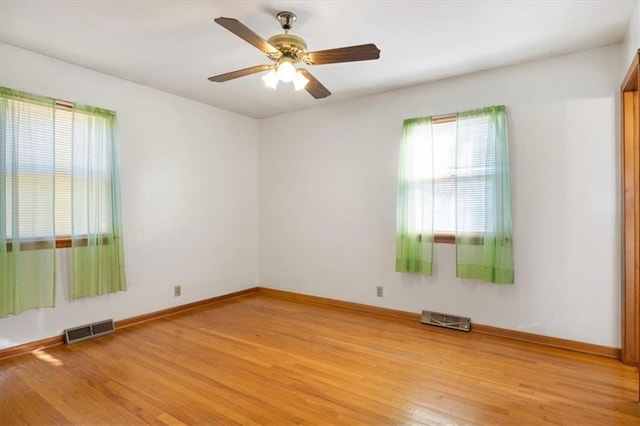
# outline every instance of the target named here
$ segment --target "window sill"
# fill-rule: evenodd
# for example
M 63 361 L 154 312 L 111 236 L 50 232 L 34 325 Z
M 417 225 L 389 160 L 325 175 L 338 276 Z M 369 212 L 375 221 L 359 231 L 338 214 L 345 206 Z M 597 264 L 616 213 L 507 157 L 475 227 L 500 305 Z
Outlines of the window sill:
M 455 244 L 456 240 L 455 235 L 453 234 L 435 234 L 434 237 L 434 243 L 451 244 Z
M 52 245 L 52 241 L 44 239 L 33 238 L 31 239 L 25 239 L 20 241 L 20 251 L 41 250 L 54 248 Z M 87 236 L 76 238 L 75 243 L 71 236 L 61 236 L 56 238 L 55 243 L 55 249 L 70 248 L 73 246 L 87 246 L 89 240 Z M 105 245 L 109 243 L 110 241 L 109 237 L 105 235 L 100 239 L 99 243 Z M 13 241 L 7 241 L 7 252 L 13 252 Z
M 434 243 L 445 244 L 456 244 L 456 238 L 455 234 L 439 233 L 434 235 Z M 468 237 L 468 244 L 475 245 L 484 245 L 484 237 L 480 234 L 466 234 L 465 237 Z

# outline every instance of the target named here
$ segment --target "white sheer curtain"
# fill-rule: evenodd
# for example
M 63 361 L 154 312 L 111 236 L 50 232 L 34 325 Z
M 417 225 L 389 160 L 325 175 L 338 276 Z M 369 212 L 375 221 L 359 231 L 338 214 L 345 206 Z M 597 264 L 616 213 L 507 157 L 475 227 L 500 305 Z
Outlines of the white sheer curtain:
M 495 106 L 459 113 L 457 117 L 456 155 L 457 161 L 456 198 L 457 202 L 456 217 L 456 247 L 457 259 L 456 272 L 458 277 L 475 279 L 498 284 L 514 284 L 514 276 L 509 155 L 506 111 L 504 106 Z
M 431 276 L 433 267 L 434 213 L 434 183 L 433 176 L 434 172 L 433 155 L 433 127 L 431 117 L 404 120 L 403 136 L 400 147 L 400 155 L 398 179 L 397 223 L 396 240 L 396 259 L 395 268 L 397 272 L 416 272 Z
M 71 179 L 71 188 L 70 192 L 73 272 L 72 298 L 93 296 L 126 290 L 121 208 L 120 203 L 119 157 L 117 136 L 116 116 L 114 112 L 92 107 L 75 105 L 73 111 L 73 122 L 70 171 Z
M 0 88 L 0 317 L 19 313 L 28 309 L 53 306 L 55 302 L 55 219 L 54 215 L 55 195 L 55 105 L 53 100 L 31 95 L 5 88 Z

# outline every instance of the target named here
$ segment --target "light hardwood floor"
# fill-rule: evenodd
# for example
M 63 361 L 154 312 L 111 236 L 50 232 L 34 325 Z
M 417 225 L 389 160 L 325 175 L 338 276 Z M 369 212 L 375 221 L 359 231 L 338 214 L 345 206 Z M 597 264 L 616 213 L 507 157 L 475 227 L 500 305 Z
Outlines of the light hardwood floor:
M 254 294 L 120 330 L 111 335 L 73 345 L 56 347 L 0 362 L 0 424 L 232 424 L 430 424 L 495 424 L 640 425 L 636 369 L 610 359 L 484 335 L 436 328 L 404 320 L 292 302 L 262 294 Z

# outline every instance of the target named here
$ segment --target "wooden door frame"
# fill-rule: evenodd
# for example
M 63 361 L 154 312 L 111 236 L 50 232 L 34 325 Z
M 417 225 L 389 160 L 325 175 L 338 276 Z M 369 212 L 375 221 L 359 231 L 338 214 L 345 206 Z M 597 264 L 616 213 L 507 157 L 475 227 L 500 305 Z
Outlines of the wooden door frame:
M 639 49 L 632 62 L 621 87 L 621 135 L 623 195 L 623 255 L 622 326 L 621 359 L 625 364 L 637 365 L 640 360 L 640 208 L 640 110 L 638 94 L 638 89 L 640 85 L 640 73 L 639 69 L 640 53 Z

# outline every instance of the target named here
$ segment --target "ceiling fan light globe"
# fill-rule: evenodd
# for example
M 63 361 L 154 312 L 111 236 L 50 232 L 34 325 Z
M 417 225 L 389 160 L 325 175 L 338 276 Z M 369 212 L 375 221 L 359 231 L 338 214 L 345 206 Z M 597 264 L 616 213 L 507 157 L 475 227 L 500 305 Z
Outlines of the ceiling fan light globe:
M 278 66 L 277 75 L 281 81 L 286 82 L 291 82 L 294 78 L 296 74 L 296 68 L 289 62 L 283 62 Z
M 304 77 L 300 71 L 297 71 L 295 76 L 293 80 L 295 90 L 298 91 L 304 89 L 306 85 L 309 81 L 310 80 L 305 77 Z
M 277 74 L 275 70 L 272 69 L 271 71 L 262 77 L 263 80 L 266 86 L 270 88 L 275 90 L 277 87 L 279 80 L 278 74 Z

